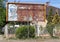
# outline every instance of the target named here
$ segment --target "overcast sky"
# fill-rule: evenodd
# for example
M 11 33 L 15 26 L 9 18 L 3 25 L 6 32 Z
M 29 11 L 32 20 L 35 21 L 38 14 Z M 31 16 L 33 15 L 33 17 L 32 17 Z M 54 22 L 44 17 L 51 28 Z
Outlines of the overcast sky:
M 16 0 L 16 2 L 20 1 L 21 2 L 25 2 L 36 3 L 47 3 L 45 2 L 49 1 L 51 6 L 57 7 L 60 8 L 60 0 Z M 14 2 L 14 0 L 7 0 L 10 2 Z

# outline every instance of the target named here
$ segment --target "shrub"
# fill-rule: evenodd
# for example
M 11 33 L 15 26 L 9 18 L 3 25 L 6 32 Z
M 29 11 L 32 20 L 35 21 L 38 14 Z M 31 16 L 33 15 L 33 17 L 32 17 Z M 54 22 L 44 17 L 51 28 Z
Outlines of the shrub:
M 0 28 L 0 35 L 4 34 L 4 33 Z
M 28 38 L 28 28 L 29 30 L 29 38 L 34 38 L 35 36 L 35 31 L 34 26 L 22 26 L 16 29 L 16 33 L 15 33 L 17 38 L 21 39 L 22 38 Z
M 46 28 L 51 37 L 53 37 L 53 31 L 54 25 L 51 24 L 47 24 Z
M 34 26 L 29 26 L 29 37 L 34 38 L 35 36 L 35 30 Z

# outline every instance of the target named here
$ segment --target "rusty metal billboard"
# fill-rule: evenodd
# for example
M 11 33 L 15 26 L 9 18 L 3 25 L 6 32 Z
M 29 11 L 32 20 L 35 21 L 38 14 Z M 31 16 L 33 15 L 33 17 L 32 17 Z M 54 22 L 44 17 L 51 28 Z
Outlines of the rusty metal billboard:
M 41 21 L 45 21 L 46 13 L 46 6 L 43 4 L 36 4 L 24 3 L 7 3 L 6 12 L 6 21 L 37 21 L 35 20 Z

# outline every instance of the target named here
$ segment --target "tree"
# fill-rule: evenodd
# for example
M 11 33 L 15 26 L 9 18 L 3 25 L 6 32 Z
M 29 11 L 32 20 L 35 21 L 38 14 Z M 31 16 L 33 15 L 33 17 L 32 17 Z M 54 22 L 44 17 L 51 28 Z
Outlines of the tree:
M 58 11 L 55 12 L 57 13 L 53 16 L 52 23 L 53 24 L 55 29 L 59 31 L 55 33 L 54 34 L 58 33 L 57 34 L 60 34 L 58 32 L 60 31 L 60 17 L 58 13 Z M 55 35 L 57 36 L 59 35 Z
M 57 10 L 56 12 L 57 13 L 53 15 L 52 12 L 53 14 L 52 9 L 50 9 L 49 14 L 47 18 L 48 22 L 47 26 L 47 30 L 52 38 L 53 36 L 53 30 L 56 26 L 56 25 L 60 23 L 60 17 Z
M 60 19 L 59 17 L 60 17 L 57 11 L 56 13 L 53 17 L 52 22 L 54 25 L 59 23 Z
M 5 21 L 6 17 L 5 14 L 6 16 L 6 11 L 4 10 L 6 10 L 3 6 L 3 0 L 0 0 L 0 31 L 5 24 L 6 24 L 6 19 Z
M 51 37 L 53 37 L 53 31 L 54 25 L 52 23 L 53 16 L 53 12 L 52 7 L 49 11 L 49 13 L 47 17 L 48 23 L 46 27 L 47 30 Z
M 49 13 L 47 17 L 48 23 L 51 23 L 52 21 L 53 16 L 53 12 L 52 8 L 50 8 Z

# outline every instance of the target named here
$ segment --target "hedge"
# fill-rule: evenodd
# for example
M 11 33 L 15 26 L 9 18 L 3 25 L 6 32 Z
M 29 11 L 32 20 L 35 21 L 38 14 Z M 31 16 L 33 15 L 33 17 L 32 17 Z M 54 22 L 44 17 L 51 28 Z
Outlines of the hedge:
M 27 37 L 32 38 L 36 37 L 35 36 L 35 30 L 34 26 L 29 26 L 25 25 L 23 26 L 19 26 L 21 27 L 17 28 L 15 33 L 17 38 L 21 39 L 22 38 L 29 38 Z M 29 35 L 28 33 L 29 31 Z

